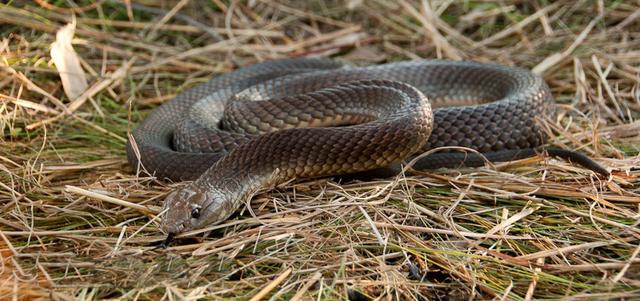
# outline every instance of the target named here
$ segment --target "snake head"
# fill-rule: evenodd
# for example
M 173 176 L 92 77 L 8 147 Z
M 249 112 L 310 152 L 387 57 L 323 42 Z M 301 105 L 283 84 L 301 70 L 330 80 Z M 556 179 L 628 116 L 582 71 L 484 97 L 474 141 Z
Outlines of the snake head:
M 214 191 L 206 191 L 194 185 L 188 185 L 188 186 L 178 189 L 170 193 L 166 198 L 164 204 L 165 215 L 163 219 L 163 228 L 170 236 L 174 236 L 180 233 L 197 229 L 217 223 L 223 220 L 227 212 L 225 204 L 223 195 Z

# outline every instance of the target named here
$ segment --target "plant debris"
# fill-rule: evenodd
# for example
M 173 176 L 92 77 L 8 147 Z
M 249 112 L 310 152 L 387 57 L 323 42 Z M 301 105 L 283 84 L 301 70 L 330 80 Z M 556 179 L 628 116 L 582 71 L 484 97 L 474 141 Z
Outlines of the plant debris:
M 502 300 L 640 298 L 640 67 L 640 15 L 635 1 L 307 1 L 162 1 L 37 1 L 0 3 L 0 185 L 0 250 L 3 266 L 0 276 L 0 299 L 29 300 L 58 299 L 174 300 L 178 299 L 355 300 L 498 299 Z M 157 247 L 165 238 L 159 227 L 163 196 L 180 183 L 169 183 L 139 172 L 126 163 L 125 144 L 131 131 L 152 109 L 181 92 L 235 68 L 265 60 L 301 56 L 329 56 L 363 65 L 422 58 L 463 59 L 517 66 L 534 70 L 546 79 L 558 103 L 558 119 L 545 123 L 550 145 L 583 152 L 614 171 L 611 179 L 604 179 L 583 168 L 550 158 L 538 157 L 479 168 L 443 169 L 373 181 L 345 181 L 335 178 L 291 182 L 256 195 L 250 205 L 228 221 L 184 238 L 165 249 Z M 68 93 L 49 54 L 58 31 L 75 20 L 76 28 L 72 45 L 89 85 L 78 94 Z

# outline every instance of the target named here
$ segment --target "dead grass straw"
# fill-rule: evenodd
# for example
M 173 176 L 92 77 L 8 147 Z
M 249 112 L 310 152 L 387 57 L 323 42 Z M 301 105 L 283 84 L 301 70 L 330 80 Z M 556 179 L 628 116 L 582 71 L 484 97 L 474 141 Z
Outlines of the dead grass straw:
M 640 172 L 640 17 L 635 1 L 499 1 L 230 1 L 168 1 L 159 6 L 129 5 L 129 1 L 36 1 L 15 1 L 0 6 L 0 206 L 1 299 L 27 300 L 52 299 L 250 299 L 254 300 L 385 299 L 497 299 L 502 300 L 640 298 Z M 468 59 L 528 67 L 546 78 L 559 104 L 559 117 L 546 126 L 553 146 L 581 150 L 617 171 L 609 181 L 581 168 L 547 158 L 534 158 L 476 169 L 440 170 L 377 181 L 339 183 L 332 179 L 290 183 L 255 196 L 250 208 L 227 222 L 181 240 L 167 250 L 153 247 L 164 238 L 157 218 L 163 195 L 176 185 L 136 175 L 126 163 L 124 145 L 128 132 L 155 106 L 219 73 L 262 60 L 306 55 L 331 56 L 361 65 L 418 58 Z M 48 51 L 58 29 L 72 21 L 72 12 L 78 25 L 73 43 L 91 87 L 77 99 L 67 100 Z

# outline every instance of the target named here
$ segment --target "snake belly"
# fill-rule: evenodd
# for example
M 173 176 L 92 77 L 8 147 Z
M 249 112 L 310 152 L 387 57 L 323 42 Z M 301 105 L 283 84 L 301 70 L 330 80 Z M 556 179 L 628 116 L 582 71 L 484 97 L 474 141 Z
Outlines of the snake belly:
M 169 194 L 163 204 L 167 211 L 163 224 L 166 231 L 173 234 L 204 227 L 225 220 L 257 189 L 293 178 L 315 177 L 358 172 L 379 168 L 434 148 L 444 146 L 463 146 L 485 153 L 504 150 L 533 148 L 544 144 L 545 138 L 537 122 L 554 115 L 553 99 L 546 83 L 539 77 L 524 69 L 466 61 L 420 60 L 365 67 L 350 67 L 329 59 L 298 58 L 270 61 L 250 66 L 222 75 L 183 93 L 153 111 L 133 133 L 133 141 L 127 145 L 128 160 L 133 167 L 141 167 L 161 178 L 195 181 Z M 447 161 L 446 154 L 436 159 Z

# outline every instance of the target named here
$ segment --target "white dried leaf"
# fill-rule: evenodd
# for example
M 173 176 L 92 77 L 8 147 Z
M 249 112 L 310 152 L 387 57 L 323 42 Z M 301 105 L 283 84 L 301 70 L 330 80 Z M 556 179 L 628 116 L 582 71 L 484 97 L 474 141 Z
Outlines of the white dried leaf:
M 87 88 L 88 84 L 84 70 L 81 68 L 80 61 L 77 54 L 73 48 L 71 42 L 73 38 L 75 30 L 75 21 L 59 29 L 56 35 L 56 41 L 52 45 L 50 54 L 60 76 L 65 93 L 69 99 L 74 100 L 84 92 Z

